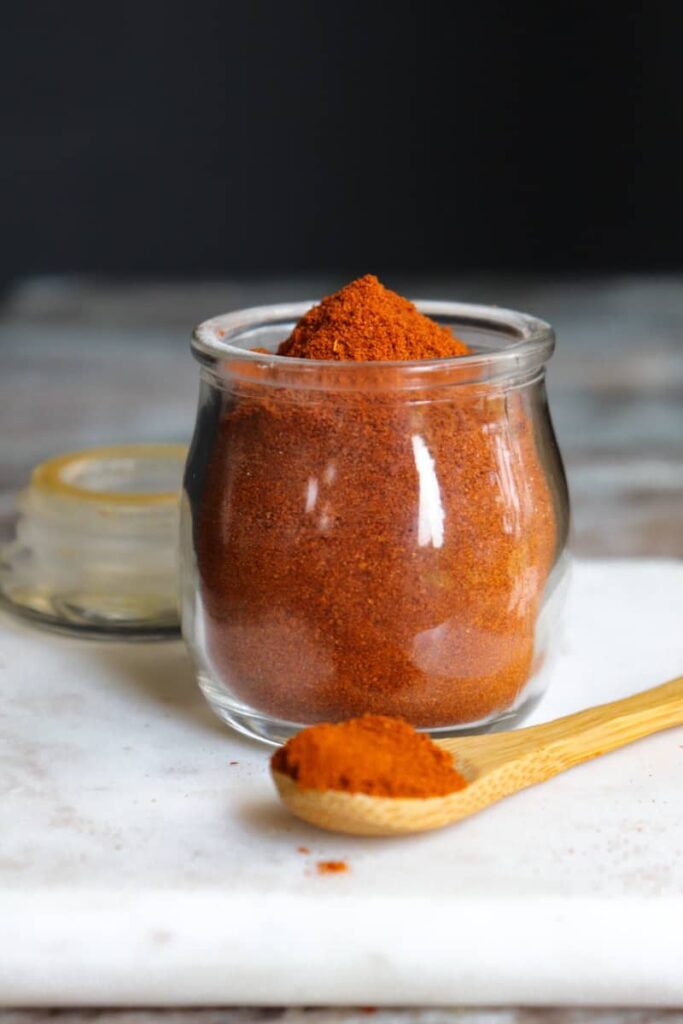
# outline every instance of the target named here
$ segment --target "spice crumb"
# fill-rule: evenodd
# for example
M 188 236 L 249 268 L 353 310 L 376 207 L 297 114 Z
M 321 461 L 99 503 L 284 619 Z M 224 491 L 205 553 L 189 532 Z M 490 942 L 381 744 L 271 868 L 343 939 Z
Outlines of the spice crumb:
M 317 864 L 317 872 L 320 874 L 332 874 L 345 872 L 349 870 L 348 862 L 331 860 L 329 861 L 319 861 Z
M 232 766 L 233 765 L 238 765 L 239 763 L 238 761 L 234 760 L 232 761 L 231 761 L 228 763 Z
M 302 853 L 300 854 L 306 855 L 310 854 L 310 850 L 308 847 L 304 846 L 300 846 L 297 848 L 297 852 Z

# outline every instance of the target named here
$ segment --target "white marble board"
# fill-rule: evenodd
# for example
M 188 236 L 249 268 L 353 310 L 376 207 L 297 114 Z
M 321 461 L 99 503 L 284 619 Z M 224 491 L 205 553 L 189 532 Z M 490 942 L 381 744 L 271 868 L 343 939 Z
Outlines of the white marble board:
M 526 791 L 449 830 L 400 840 L 355 839 L 318 832 L 289 817 L 277 804 L 267 773 L 267 750 L 227 731 L 202 704 L 182 644 L 103 644 L 50 635 L 2 615 L 0 630 L 0 1005 L 363 1005 L 528 1004 L 681 1005 L 683 995 L 683 729 L 670 730 Z M 536 722 L 654 685 L 683 671 L 683 563 L 664 561 L 581 562 L 575 569 L 562 649 L 551 691 L 533 717 Z M 317 875 L 316 861 L 345 858 L 351 869 L 343 875 Z

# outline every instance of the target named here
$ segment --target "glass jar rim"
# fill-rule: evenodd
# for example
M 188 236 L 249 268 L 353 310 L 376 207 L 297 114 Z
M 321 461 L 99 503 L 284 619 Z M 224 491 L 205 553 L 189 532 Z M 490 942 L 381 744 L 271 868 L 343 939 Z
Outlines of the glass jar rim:
M 551 357 L 555 343 L 555 334 L 550 324 L 532 315 L 498 306 L 437 300 L 412 300 L 421 312 L 436 319 L 447 318 L 464 328 L 489 330 L 511 339 L 510 343 L 497 350 L 444 358 L 392 361 L 315 360 L 255 351 L 231 343 L 230 339 L 235 339 L 252 330 L 298 321 L 318 300 L 251 307 L 215 316 L 200 323 L 192 333 L 192 351 L 199 361 L 210 366 L 226 360 L 242 360 L 295 371 L 329 370 L 333 364 L 335 371 L 351 375 L 366 372 L 372 368 L 390 368 L 405 375 L 439 372 L 457 369 L 460 379 L 471 374 L 473 379 L 483 380 L 513 374 L 526 375 L 542 366 Z
M 139 443 L 103 446 L 64 453 L 47 459 L 32 469 L 29 485 L 30 492 L 48 499 L 68 499 L 85 507 L 98 505 L 104 508 L 117 508 L 120 512 L 128 509 L 144 511 L 157 505 L 178 505 L 179 492 L 175 490 L 148 489 L 140 491 L 128 489 L 124 486 L 119 490 L 107 489 L 83 484 L 82 479 L 85 472 L 121 464 L 132 467 L 120 474 L 124 485 L 134 469 L 139 469 L 149 463 L 160 462 L 175 463 L 179 468 L 179 476 L 187 455 L 187 445 L 167 443 Z

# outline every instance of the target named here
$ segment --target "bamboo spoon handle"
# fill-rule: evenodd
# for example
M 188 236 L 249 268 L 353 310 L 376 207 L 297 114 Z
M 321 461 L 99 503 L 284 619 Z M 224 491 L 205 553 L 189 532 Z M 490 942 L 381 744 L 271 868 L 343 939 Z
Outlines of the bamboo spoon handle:
M 621 700 L 595 707 L 546 723 L 513 732 L 448 740 L 439 743 L 464 762 L 472 758 L 479 768 L 488 771 L 512 762 L 524 762 L 530 776 L 525 785 L 551 776 L 572 766 L 627 744 L 640 738 L 670 727 L 683 724 L 683 675 L 666 683 Z
M 327 829 L 361 835 L 396 835 L 422 831 L 451 824 L 479 811 L 507 796 L 552 777 L 570 767 L 660 730 L 683 723 L 683 676 L 629 698 L 593 708 L 541 725 L 514 732 L 483 735 L 436 741 L 449 752 L 469 783 L 464 788 L 444 796 L 417 798 L 379 797 L 333 790 L 320 791 L 300 788 L 294 780 L 275 771 L 273 775 L 282 800 L 299 817 Z

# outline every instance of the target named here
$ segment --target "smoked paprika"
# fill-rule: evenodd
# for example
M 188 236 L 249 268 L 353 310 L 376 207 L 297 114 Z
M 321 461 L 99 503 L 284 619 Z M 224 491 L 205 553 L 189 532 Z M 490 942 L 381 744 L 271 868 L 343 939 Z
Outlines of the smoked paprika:
M 287 775 L 305 789 L 332 790 L 386 797 L 405 797 L 426 798 L 446 795 L 464 788 L 467 781 L 454 769 L 451 755 L 402 720 L 385 716 L 366 716 L 334 724 L 321 724 L 305 729 L 276 751 L 271 760 L 273 770 Z
M 352 283 L 305 314 L 279 349 L 280 355 L 328 361 L 312 364 L 299 385 L 287 359 L 271 360 L 267 387 L 243 377 L 226 389 L 192 512 L 205 665 L 238 711 L 294 725 L 336 721 L 364 714 L 400 716 L 417 727 L 443 729 L 491 721 L 522 702 L 542 656 L 535 639 L 545 586 L 558 548 L 555 508 L 534 425 L 544 415 L 537 387 L 457 377 L 458 358 L 470 351 L 466 344 L 369 276 Z M 454 376 L 451 383 L 403 380 L 405 360 L 425 360 L 440 374 L 440 360 Z
M 365 275 L 326 299 L 303 316 L 288 339 L 279 346 L 278 354 L 301 358 L 346 361 L 386 361 L 443 358 L 467 354 L 469 348 L 445 327 L 422 315 L 410 301 L 387 289 L 372 275 Z

